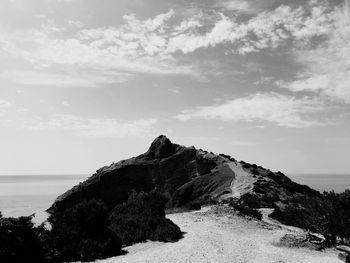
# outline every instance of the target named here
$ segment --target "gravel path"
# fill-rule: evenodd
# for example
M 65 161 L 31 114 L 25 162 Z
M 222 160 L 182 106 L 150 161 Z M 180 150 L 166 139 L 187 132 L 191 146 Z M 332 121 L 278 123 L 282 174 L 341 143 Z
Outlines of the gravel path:
M 167 216 L 185 232 L 184 238 L 177 242 L 173 243 L 149 242 L 127 247 L 128 254 L 121 256 L 98 261 L 102 263 L 131 263 L 135 262 L 150 263 L 176 263 L 180 262 L 207 263 L 262 263 L 266 262 L 277 263 L 337 263 L 342 262 L 337 259 L 337 252 L 334 250 L 329 250 L 325 252 L 314 251 L 306 248 L 292 248 L 278 247 L 273 244 L 279 240 L 288 230 L 275 227 L 263 222 L 251 220 L 228 213 L 222 208 L 214 207 L 195 212 L 172 214 Z
M 235 177 L 232 181 L 231 185 L 232 197 L 238 198 L 243 194 L 250 192 L 254 183 L 256 180 L 251 174 L 244 170 L 241 164 L 236 162 L 233 162 L 229 163 L 229 165 L 230 169 L 234 172 L 235 176 Z

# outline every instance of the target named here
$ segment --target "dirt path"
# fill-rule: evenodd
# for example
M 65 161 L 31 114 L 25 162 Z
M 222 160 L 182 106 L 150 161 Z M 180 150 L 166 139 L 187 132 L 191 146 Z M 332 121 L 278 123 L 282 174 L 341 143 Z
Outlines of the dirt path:
M 291 232 L 300 233 L 305 233 L 305 231 L 303 229 L 296 227 L 285 225 L 269 217 L 269 216 L 273 211 L 275 209 L 267 208 L 262 208 L 258 210 L 261 212 L 263 216 L 262 220 L 267 223 L 273 226 L 279 227 L 283 229 L 287 230 Z
M 234 173 L 236 177 L 232 180 L 231 185 L 232 197 L 237 198 L 241 196 L 241 195 L 250 191 L 256 180 L 253 176 L 244 170 L 240 163 L 232 162 L 228 164 L 230 168 Z
M 184 238 L 177 242 L 173 243 L 150 242 L 139 244 L 126 248 L 128 254 L 122 256 L 99 261 L 105 263 L 129 262 L 170 263 L 186 262 L 201 263 L 227 263 L 306 263 L 339 263 L 336 251 L 319 252 L 303 248 L 296 249 L 273 246 L 273 243 L 278 241 L 288 230 L 274 227 L 266 223 L 252 220 L 224 213 L 219 209 L 215 207 L 209 210 L 205 209 L 198 212 L 183 213 L 167 215 L 172 220 L 185 232 Z

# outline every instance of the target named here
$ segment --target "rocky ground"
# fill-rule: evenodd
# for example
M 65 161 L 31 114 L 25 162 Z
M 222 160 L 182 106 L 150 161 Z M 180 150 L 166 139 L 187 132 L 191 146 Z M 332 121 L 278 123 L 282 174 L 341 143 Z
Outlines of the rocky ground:
M 184 238 L 177 242 L 173 243 L 150 242 L 138 244 L 124 248 L 128 252 L 126 255 L 98 261 L 99 263 L 140 262 L 160 263 L 191 262 L 252 263 L 322 263 L 331 263 L 341 262 L 338 258 L 338 254 L 336 250 L 317 251 L 306 247 L 292 247 L 280 241 L 283 237 L 293 235 L 299 236 L 301 232 L 297 229 L 286 228 L 275 223 L 258 221 L 242 217 L 236 215 L 234 211 L 226 207 L 218 206 L 204 208 L 201 211 L 171 214 L 167 216 L 185 232 Z

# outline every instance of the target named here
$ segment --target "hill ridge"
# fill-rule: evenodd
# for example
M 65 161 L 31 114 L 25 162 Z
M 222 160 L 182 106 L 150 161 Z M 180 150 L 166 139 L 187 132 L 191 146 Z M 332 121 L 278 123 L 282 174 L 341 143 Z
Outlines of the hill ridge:
M 132 190 L 148 192 L 156 189 L 169 197 L 168 207 L 190 207 L 195 203 L 201 204 L 215 202 L 221 202 L 231 198 L 240 198 L 248 195 L 256 201 L 260 207 L 268 207 L 281 206 L 294 196 L 307 195 L 319 195 L 317 191 L 305 186 L 296 183 L 280 172 L 274 173 L 262 167 L 242 161 L 238 162 L 229 155 L 212 153 L 201 149 L 197 149 L 193 146 L 188 147 L 173 143 L 164 135 L 159 135 L 152 143 L 147 151 L 141 155 L 117 162 L 99 169 L 85 181 L 75 186 L 57 198 L 53 205 L 48 210 L 49 212 L 68 208 L 84 200 L 97 199 L 102 201 L 112 208 L 117 204 L 125 202 Z

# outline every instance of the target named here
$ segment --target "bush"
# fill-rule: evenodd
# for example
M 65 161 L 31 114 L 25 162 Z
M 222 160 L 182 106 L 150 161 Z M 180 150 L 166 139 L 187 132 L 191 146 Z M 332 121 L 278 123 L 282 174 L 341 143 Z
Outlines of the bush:
M 251 193 L 245 193 L 247 194 L 243 194 L 240 198 L 240 202 L 247 206 L 254 208 L 260 208 L 261 206 L 261 198 L 260 198 L 255 195 L 249 194 Z
M 189 209 L 192 210 L 200 210 L 201 208 L 201 203 L 196 201 L 194 201 L 189 204 Z
M 0 262 L 10 262 L 14 263 L 25 262 L 44 262 L 44 254 L 42 249 L 42 245 L 39 236 L 38 229 L 34 227 L 31 216 L 27 217 L 11 218 L 6 218 L 2 217 L 0 212 Z
M 243 215 L 255 218 L 259 220 L 263 219 L 262 218 L 262 216 L 261 212 L 256 209 L 250 207 L 241 203 L 231 203 L 230 205 L 236 210 L 238 211 L 240 215 Z
M 176 241 L 182 237 L 182 233 L 178 226 L 168 219 L 166 219 L 164 210 L 167 199 L 162 195 L 156 192 L 148 193 L 139 193 L 133 192 L 126 203 L 116 206 L 111 213 L 110 220 L 111 218 L 111 228 L 114 234 L 119 236 L 125 245 L 130 245 L 134 243 L 141 242 L 148 240 L 169 241 Z
M 47 242 L 51 243 L 51 247 L 47 253 L 47 258 L 51 261 L 61 262 L 62 261 L 76 261 L 80 260 L 84 261 L 93 260 L 97 258 L 104 258 L 118 254 L 121 250 L 122 243 L 119 237 L 113 234 L 109 227 L 110 223 L 106 206 L 101 202 L 94 200 L 85 201 L 70 208 L 62 212 L 57 212 L 51 215 L 48 220 L 51 225 L 52 229 L 46 236 Z
M 234 158 L 229 155 L 223 154 L 222 153 L 218 155 L 221 156 L 230 160 L 231 161 L 236 161 L 235 158 Z
M 260 174 L 258 170 L 257 169 L 253 169 L 253 171 L 252 169 L 250 173 L 254 175 L 259 175 Z
M 287 206 L 286 208 L 282 210 L 278 207 L 274 209 L 274 211 L 268 216 L 279 221 L 287 225 L 291 225 L 302 228 L 312 230 L 310 231 L 315 231 L 315 228 L 309 222 L 310 213 L 305 209 L 292 206 Z
M 327 245 L 331 246 L 336 244 L 338 236 L 340 239 L 350 238 L 350 191 L 347 190 L 343 193 L 325 192 L 323 196 L 305 197 L 294 198 L 293 202 L 284 208 L 276 208 L 270 216 L 271 217 L 278 220 L 284 224 L 295 226 L 313 231 L 321 234 L 325 237 Z
M 123 241 L 118 237 L 122 237 L 124 244 L 131 244 L 148 240 L 175 241 L 182 237 L 182 233 L 177 225 L 165 217 L 165 204 L 167 200 L 163 195 L 155 192 L 146 194 L 133 192 L 126 203 L 117 206 L 110 212 L 105 204 L 95 200 L 85 201 L 63 211 L 58 210 L 49 216 L 48 221 L 51 225 L 51 230 L 47 230 L 44 225 L 34 227 L 31 217 L 9 218 L 3 218 L 0 212 L 0 262 L 9 262 L 13 263 L 32 262 L 43 263 L 47 262 L 90 261 L 120 254 Z
M 248 163 L 244 163 L 242 166 L 242 167 L 247 169 L 251 168 L 251 165 Z

